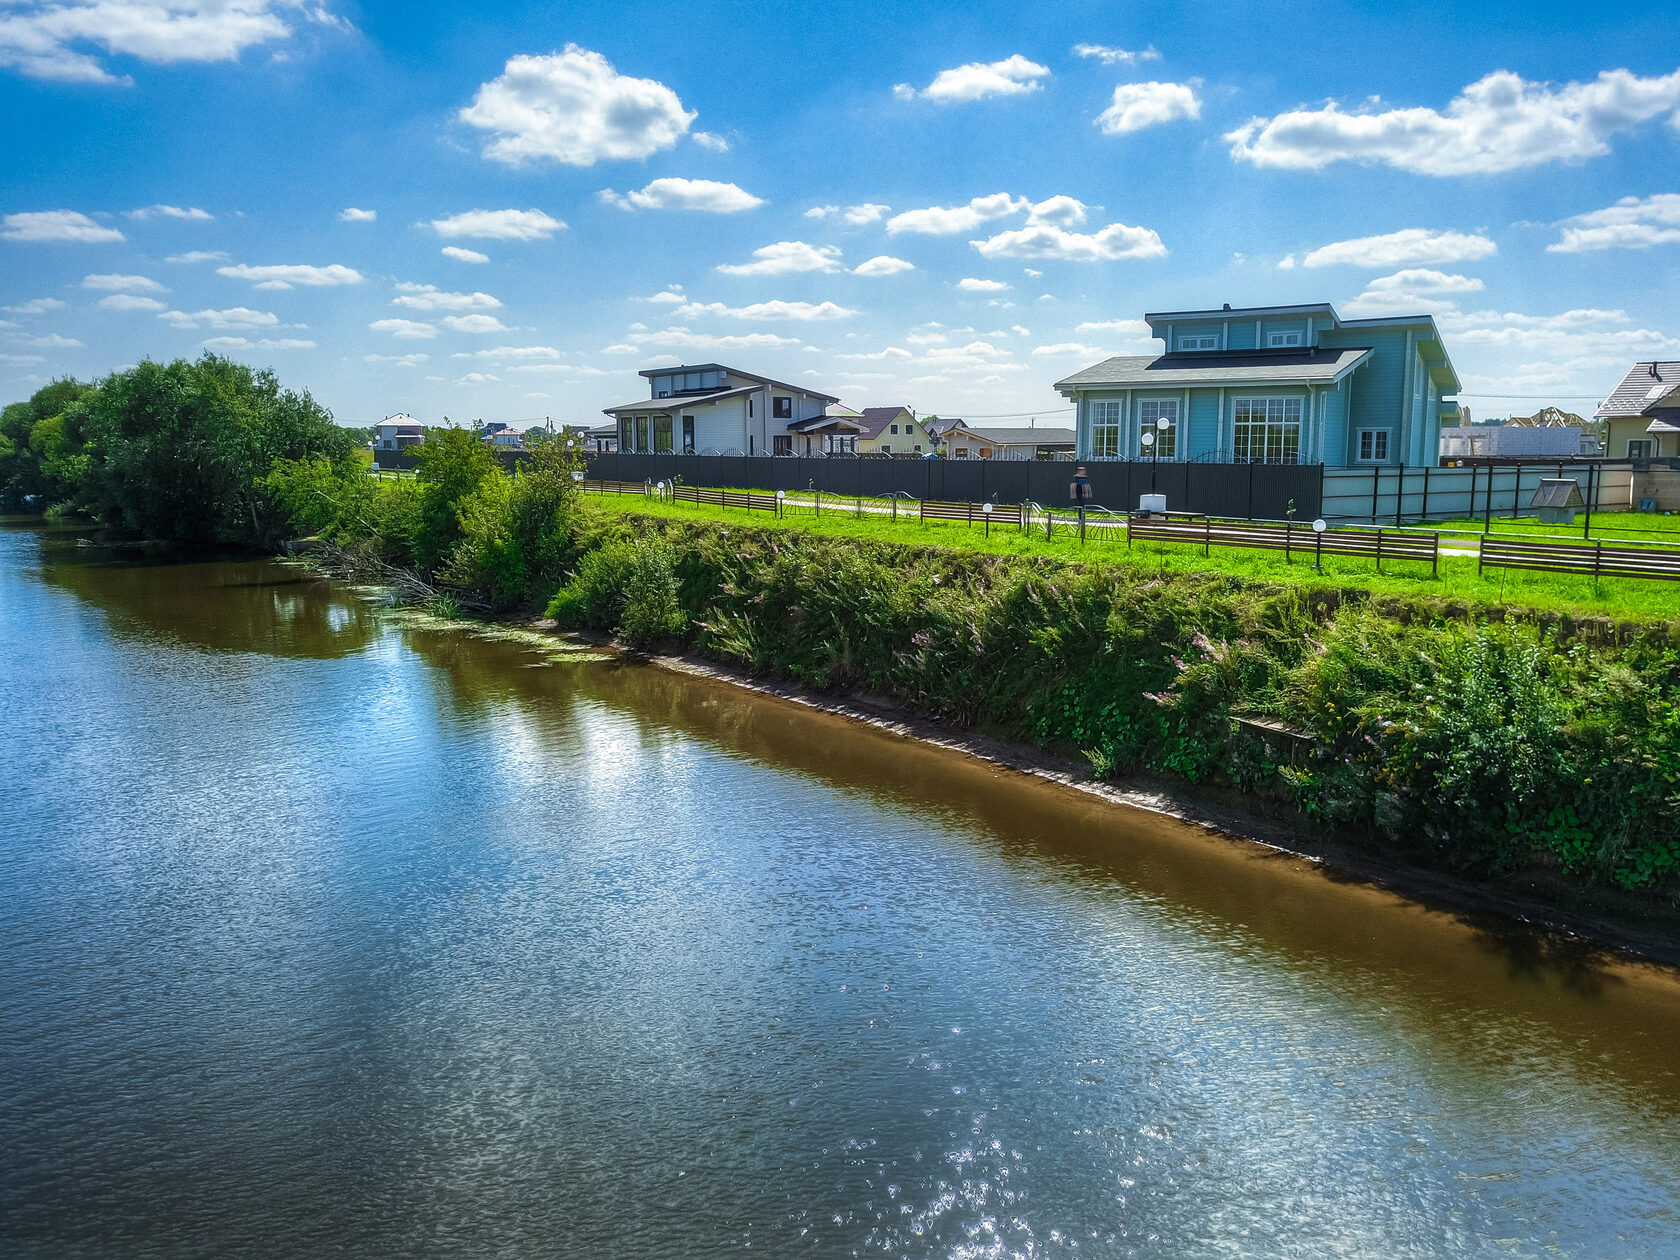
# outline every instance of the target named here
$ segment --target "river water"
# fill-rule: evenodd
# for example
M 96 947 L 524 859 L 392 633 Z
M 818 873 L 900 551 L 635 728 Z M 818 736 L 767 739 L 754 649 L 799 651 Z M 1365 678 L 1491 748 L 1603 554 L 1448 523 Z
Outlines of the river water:
M 1178 824 L 1105 806 L 953 754 L 706 681 L 402 621 L 336 585 L 269 562 L 138 562 L 15 522 L 0 531 L 0 1245 L 5 1256 L 1072 1256 L 1652 1256 L 1680 1254 L 1680 990 L 1671 975 L 1462 920 Z

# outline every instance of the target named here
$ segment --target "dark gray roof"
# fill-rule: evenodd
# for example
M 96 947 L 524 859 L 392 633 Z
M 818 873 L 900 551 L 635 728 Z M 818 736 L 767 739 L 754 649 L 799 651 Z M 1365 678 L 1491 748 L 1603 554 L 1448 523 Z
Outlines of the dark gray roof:
M 686 408 L 713 403 L 724 399 L 756 392 L 760 385 L 738 387 L 709 393 L 657 399 L 640 400 L 603 409 L 604 414 L 679 412 Z
M 1075 432 L 1072 428 L 1034 427 L 991 428 L 975 428 L 964 426 L 972 433 L 983 440 L 1002 445 L 1037 446 L 1072 446 L 1075 442 Z
M 889 424 L 897 421 L 899 417 L 909 412 L 909 408 L 904 406 L 890 406 L 888 407 L 866 407 L 859 413 L 858 420 L 861 425 L 860 436 L 870 440 L 879 436 Z
M 1355 347 L 1309 351 L 1258 351 L 1113 357 L 1057 382 L 1056 388 L 1065 394 L 1074 389 L 1104 387 L 1141 388 L 1333 382 L 1354 369 L 1372 350 Z
M 1621 381 L 1595 412 L 1597 418 L 1615 418 L 1653 414 L 1670 395 L 1680 388 L 1680 361 L 1642 361 L 1634 364 Z
M 1211 309 L 1146 313 L 1143 319 L 1152 324 L 1159 322 L 1210 322 L 1251 320 L 1271 315 L 1305 315 L 1320 312 L 1327 312 L 1335 319 L 1336 313 L 1330 303 L 1311 303 L 1307 304 L 1278 305 L 1247 308 L 1232 308 L 1226 305 L 1220 309 Z
M 826 395 L 803 386 L 793 385 L 739 369 L 716 363 L 707 363 L 692 365 L 674 365 L 658 368 L 640 370 L 638 374 L 650 380 L 657 376 L 711 370 L 720 371 L 819 399 L 829 403 L 841 401 L 837 397 Z
M 1574 479 L 1545 478 L 1541 480 L 1533 495 L 1530 506 L 1536 508 L 1557 508 L 1584 507 L 1584 501 L 1578 482 Z
M 794 421 L 787 424 L 786 428 L 791 432 L 806 434 L 827 431 L 857 435 L 862 431 L 860 421 L 852 417 L 829 415 L 824 414 L 801 421 Z

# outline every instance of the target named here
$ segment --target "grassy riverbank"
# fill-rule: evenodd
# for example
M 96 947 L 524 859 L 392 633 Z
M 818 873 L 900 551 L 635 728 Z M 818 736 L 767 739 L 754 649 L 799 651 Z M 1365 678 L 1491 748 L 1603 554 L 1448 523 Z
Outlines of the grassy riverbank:
M 1538 872 L 1556 888 L 1642 890 L 1670 903 L 1680 891 L 1680 624 L 1580 625 L 1508 610 L 1500 621 L 1466 617 L 1439 598 L 1394 596 L 1331 582 L 1286 585 L 1209 572 L 1142 571 L 1134 565 L 943 546 L 914 546 L 776 523 L 723 522 L 642 510 L 599 514 L 582 532 L 579 567 L 548 608 L 562 626 L 611 630 L 644 646 L 674 645 L 819 689 L 886 694 L 944 720 L 1082 754 L 1101 776 L 1147 770 L 1176 778 L 1190 790 L 1239 792 L 1255 804 L 1409 862 L 1480 879 Z M 1238 721 L 1267 718 L 1275 730 Z

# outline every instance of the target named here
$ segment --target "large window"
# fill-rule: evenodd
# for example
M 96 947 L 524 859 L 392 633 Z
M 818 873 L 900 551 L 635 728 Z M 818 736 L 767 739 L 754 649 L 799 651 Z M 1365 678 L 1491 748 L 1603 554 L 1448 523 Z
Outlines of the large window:
M 656 415 L 653 421 L 654 450 L 659 453 L 670 453 L 673 449 L 673 424 L 671 415 Z
M 1096 458 L 1115 458 L 1119 455 L 1121 403 L 1117 400 L 1103 400 L 1090 403 L 1091 437 L 1091 457 Z
M 654 397 L 668 397 L 674 394 L 707 392 L 725 387 L 725 375 L 715 369 L 697 372 L 677 373 L 653 378 Z
M 791 397 L 785 396 L 773 396 L 773 418 L 786 419 L 791 419 L 793 415 L 793 401 Z
M 694 453 L 695 447 L 695 418 L 691 415 L 683 415 L 682 420 L 682 440 L 684 453 Z
M 1650 438 L 1636 438 L 1627 440 L 1627 458 L 1637 460 L 1646 460 L 1655 457 L 1655 440 Z
M 793 454 L 792 441 L 792 436 L 785 434 L 772 435 L 773 445 L 773 455 L 780 456 L 788 456 Z
M 1296 397 L 1273 397 L 1269 398 L 1239 398 L 1235 400 L 1233 458 L 1237 463 L 1298 463 L 1303 399 Z
M 1139 405 L 1139 457 L 1167 459 L 1176 458 L 1176 433 L 1178 414 L 1178 399 L 1146 400 Z M 1144 447 L 1141 443 L 1141 435 L 1145 432 L 1154 432 L 1156 440 L 1154 448 Z M 1159 423 L 1162 419 L 1168 422 L 1164 429 Z
M 1384 462 L 1388 459 L 1389 439 L 1389 429 L 1361 429 L 1358 434 L 1358 461 L 1363 462 Z

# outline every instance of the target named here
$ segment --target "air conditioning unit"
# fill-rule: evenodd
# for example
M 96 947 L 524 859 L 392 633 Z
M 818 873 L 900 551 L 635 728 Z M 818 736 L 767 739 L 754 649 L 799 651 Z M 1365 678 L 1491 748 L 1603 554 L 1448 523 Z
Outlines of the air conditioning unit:
M 657 393 L 656 397 L 661 398 L 667 398 L 671 396 L 669 391 L 661 391 Z

